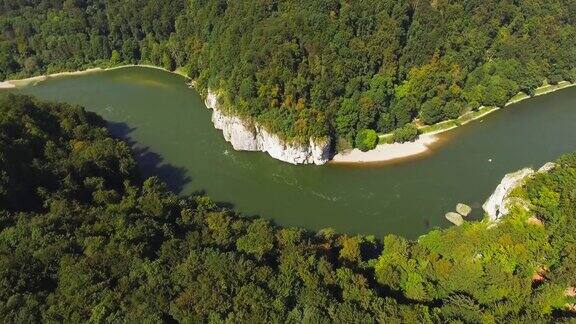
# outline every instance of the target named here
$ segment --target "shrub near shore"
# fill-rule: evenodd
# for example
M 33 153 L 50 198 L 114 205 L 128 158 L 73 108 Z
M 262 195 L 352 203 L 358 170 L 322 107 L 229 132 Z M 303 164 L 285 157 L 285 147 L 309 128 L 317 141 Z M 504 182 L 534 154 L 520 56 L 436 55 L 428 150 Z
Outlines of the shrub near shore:
M 408 124 L 400 128 L 395 130 L 392 134 L 392 138 L 394 142 L 404 143 L 405 142 L 409 142 L 414 140 L 418 138 L 419 132 L 418 128 L 414 125 L 412 124 Z
M 364 152 L 374 149 L 378 143 L 378 136 L 376 132 L 376 131 L 369 129 L 362 129 L 356 136 L 355 143 L 357 148 Z

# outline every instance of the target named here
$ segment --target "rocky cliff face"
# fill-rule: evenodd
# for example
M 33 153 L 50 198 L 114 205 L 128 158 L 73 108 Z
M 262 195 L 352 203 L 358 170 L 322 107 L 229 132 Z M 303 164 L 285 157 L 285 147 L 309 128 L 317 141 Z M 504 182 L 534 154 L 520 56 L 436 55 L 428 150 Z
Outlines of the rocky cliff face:
M 267 152 L 271 156 L 276 159 L 294 164 L 315 164 L 320 165 L 329 161 L 331 157 L 330 144 L 330 140 L 318 140 L 310 138 L 309 142 L 305 144 L 293 143 L 287 143 L 274 134 L 268 131 L 260 125 L 248 122 L 236 116 L 226 114 L 220 107 L 218 103 L 218 98 L 216 94 L 209 91 L 205 103 L 207 107 L 213 110 L 212 118 L 215 128 L 222 130 L 224 137 L 236 150 L 255 151 Z
M 544 164 L 538 171 L 535 171 L 531 168 L 526 168 L 512 173 L 506 174 L 494 192 L 482 206 L 484 210 L 488 215 L 491 221 L 497 221 L 502 216 L 508 214 L 510 205 L 516 203 L 520 204 L 526 207 L 524 203 L 508 196 L 516 188 L 524 183 L 524 181 L 536 173 L 547 172 L 554 168 L 555 164 L 551 162 Z

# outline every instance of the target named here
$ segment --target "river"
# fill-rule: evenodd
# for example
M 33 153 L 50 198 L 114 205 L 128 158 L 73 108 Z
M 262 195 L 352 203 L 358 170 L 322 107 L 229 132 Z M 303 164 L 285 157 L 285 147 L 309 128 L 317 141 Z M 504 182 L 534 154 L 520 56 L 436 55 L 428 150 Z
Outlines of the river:
M 451 226 L 443 216 L 460 201 L 473 206 L 473 218 L 482 217 L 481 206 L 505 174 L 526 166 L 538 167 L 562 154 L 576 150 L 576 87 L 516 103 L 474 122 L 441 135 L 441 142 L 427 156 L 391 164 L 364 166 L 353 165 L 295 166 L 272 159 L 263 152 L 236 152 L 223 138 L 221 132 L 213 128 L 210 119 L 211 112 L 207 110 L 198 94 L 187 86 L 181 76 L 152 68 L 131 67 L 81 75 L 56 77 L 15 90 L 4 90 L 37 96 L 42 99 L 82 105 L 108 119 L 112 134 L 130 141 L 137 153 L 137 158 L 145 175 L 158 175 L 168 183 L 173 190 L 185 194 L 202 192 L 247 216 L 257 215 L 272 219 L 280 225 L 305 227 L 314 230 L 330 227 L 339 232 L 382 235 L 393 233 L 413 238 L 434 228 Z

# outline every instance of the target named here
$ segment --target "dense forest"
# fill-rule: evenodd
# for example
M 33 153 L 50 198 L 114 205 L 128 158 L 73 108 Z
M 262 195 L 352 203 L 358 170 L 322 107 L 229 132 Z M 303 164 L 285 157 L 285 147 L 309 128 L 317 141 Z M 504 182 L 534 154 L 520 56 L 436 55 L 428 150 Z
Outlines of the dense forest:
M 328 229 L 315 233 L 298 228 L 282 228 L 263 218 L 244 218 L 202 196 L 179 197 L 168 191 L 158 178 L 141 179 L 128 144 L 110 137 L 101 118 L 76 106 L 39 102 L 29 97 L 8 95 L 0 101 L 0 317 L 3 322 L 173 322 L 300 322 L 313 323 L 336 322 L 507 322 L 513 320 L 524 322 L 562 320 L 575 315 L 576 257 L 576 193 L 576 154 L 561 158 L 551 172 L 538 175 L 513 194 L 530 202 L 531 212 L 518 207 L 496 225 L 486 222 L 466 222 L 463 226 L 431 231 L 414 242 L 392 234 L 381 240 L 370 236 L 342 235 Z
M 358 143 L 365 146 L 367 130 L 387 132 L 400 128 L 416 119 L 425 125 L 452 118 L 483 105 L 500 106 L 519 91 L 530 93 L 543 82 L 576 81 L 576 2 L 571 0 L 527 1 L 497 0 L 365 0 L 352 1 L 332 0 L 264 0 L 242 1 L 214 0 L 120 0 L 1 0 L 0 5 L 0 79 L 89 67 L 137 63 L 155 64 L 171 70 L 178 68 L 196 80 L 201 92 L 209 88 L 219 90 L 227 107 L 245 118 L 255 120 L 288 139 L 305 140 L 309 137 L 332 137 L 340 150 Z M 414 132 L 409 127 L 397 136 L 402 138 Z

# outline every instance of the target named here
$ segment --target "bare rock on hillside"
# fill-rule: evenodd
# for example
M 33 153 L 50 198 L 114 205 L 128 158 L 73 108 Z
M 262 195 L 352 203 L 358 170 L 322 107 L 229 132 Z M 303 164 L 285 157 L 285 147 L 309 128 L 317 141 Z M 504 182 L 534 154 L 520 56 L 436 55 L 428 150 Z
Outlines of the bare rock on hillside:
M 555 168 L 556 166 L 557 165 L 553 162 L 549 162 L 545 164 L 540 168 L 539 168 L 537 172 L 540 173 L 548 172 Z
M 205 101 L 206 107 L 213 110 L 212 119 L 215 128 L 222 130 L 225 140 L 231 143 L 235 150 L 244 151 L 259 151 L 266 152 L 272 157 L 276 159 L 294 164 L 315 164 L 319 165 L 327 163 L 332 158 L 331 143 L 330 139 L 322 139 L 310 138 L 307 142 L 303 143 L 291 141 L 286 141 L 257 123 L 249 121 L 234 115 L 227 111 L 223 110 L 219 103 L 217 94 L 209 91 Z
M 506 174 L 494 192 L 484 204 L 482 207 L 488 215 L 490 220 L 493 221 L 499 220 L 500 216 L 505 215 L 508 211 L 505 201 L 512 190 L 519 186 L 530 176 L 536 172 L 530 168 L 526 168 L 512 173 Z

